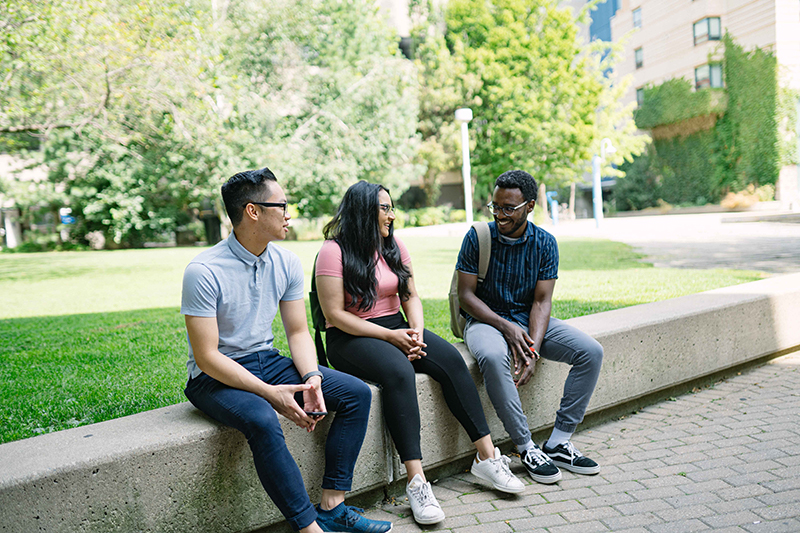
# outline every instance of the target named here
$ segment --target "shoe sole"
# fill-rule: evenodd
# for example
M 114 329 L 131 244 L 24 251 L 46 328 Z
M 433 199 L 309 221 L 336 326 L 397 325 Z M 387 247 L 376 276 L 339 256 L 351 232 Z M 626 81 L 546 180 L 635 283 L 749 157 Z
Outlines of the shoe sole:
M 439 523 L 443 521 L 447 517 L 443 516 L 441 518 L 429 519 L 424 520 L 415 518 L 414 516 L 415 523 L 416 522 L 421 525 L 431 525 Z
M 491 484 L 497 490 L 506 493 L 514 494 L 521 493 L 525 491 L 524 485 L 518 488 L 506 487 L 501 486 L 496 484 L 490 479 L 484 476 L 477 471 L 471 469 L 471 473 L 478 478 L 482 480 Z
M 557 482 L 562 479 L 562 475 L 560 471 L 555 474 L 548 476 L 537 475 L 530 472 L 527 472 L 533 480 L 539 483 L 544 484 L 552 484 Z
M 598 474 L 600 470 L 600 466 L 598 465 L 594 467 L 585 467 L 575 466 L 569 463 L 564 462 L 552 459 L 554 464 L 561 469 L 564 469 L 574 473 L 585 475 L 594 475 Z

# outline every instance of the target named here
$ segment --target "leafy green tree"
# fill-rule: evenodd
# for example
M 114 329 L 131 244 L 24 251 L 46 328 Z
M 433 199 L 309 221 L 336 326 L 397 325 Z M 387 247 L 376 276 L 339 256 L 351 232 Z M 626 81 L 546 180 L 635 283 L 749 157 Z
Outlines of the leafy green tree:
M 15 2 L 0 22 L 2 37 L 0 132 L 9 148 L 21 134 L 35 135 L 42 148 L 32 154 L 49 167 L 49 182 L 78 218 L 75 235 L 98 230 L 118 246 L 137 246 L 148 240 L 163 238 L 186 222 L 205 199 L 218 198 L 219 184 L 237 170 L 265 166 L 273 168 L 303 215 L 331 214 L 346 187 L 360 178 L 381 182 L 401 193 L 421 167 L 413 162 L 416 145 L 417 92 L 413 67 L 399 56 L 396 37 L 386 24 L 370 0 L 326 2 L 319 0 L 237 0 L 209 3 L 197 0 L 122 0 L 112 3 L 95 0 L 43 0 L 37 3 Z M 43 203 L 44 198 L 18 197 L 23 208 Z
M 599 152 L 600 139 L 610 137 L 619 151 L 605 163 L 619 163 L 642 151 L 648 140 L 646 136 L 636 136 L 632 116 L 633 104 L 622 106 L 619 102 L 627 89 L 629 79 L 615 85 L 604 74 L 619 57 L 620 47 L 614 47 L 604 60 L 601 53 L 611 45 L 604 43 L 584 44 L 579 37 L 578 22 L 587 22 L 588 12 L 598 1 L 589 2 L 577 16 L 557 0 L 450 0 L 445 15 L 443 36 L 430 8 L 421 3 L 416 10 L 430 21 L 417 31 L 419 57 L 426 84 L 437 88 L 432 103 L 423 103 L 421 125 L 451 121 L 456 107 L 471 107 L 475 115 L 471 128 L 473 132 L 472 167 L 477 179 L 476 196 L 488 197 L 495 177 L 510 168 L 521 168 L 529 171 L 552 188 L 577 181 L 589 168 L 591 156 Z M 423 141 L 448 149 L 453 137 L 446 129 L 440 129 L 440 136 L 430 135 L 423 129 Z M 450 65 L 451 82 L 437 80 L 439 64 Z M 460 94 L 460 102 L 455 99 L 453 93 Z

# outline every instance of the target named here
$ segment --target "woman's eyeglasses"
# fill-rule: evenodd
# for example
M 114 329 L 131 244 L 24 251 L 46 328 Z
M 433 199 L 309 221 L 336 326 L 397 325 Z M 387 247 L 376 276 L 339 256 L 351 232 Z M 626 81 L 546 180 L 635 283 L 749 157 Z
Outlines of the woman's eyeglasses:
M 394 213 L 394 208 L 392 205 L 388 204 L 381 203 L 380 205 L 379 203 L 379 209 L 380 209 L 387 215 Z
M 248 203 L 265 207 L 281 207 L 283 210 L 284 217 L 287 212 L 288 202 L 265 202 L 249 201 Z
M 497 215 L 501 211 L 507 216 L 512 216 L 515 211 L 527 205 L 528 201 L 526 201 L 521 204 L 515 207 L 511 207 L 501 206 L 492 202 L 490 202 L 486 207 L 493 213 L 491 214 Z

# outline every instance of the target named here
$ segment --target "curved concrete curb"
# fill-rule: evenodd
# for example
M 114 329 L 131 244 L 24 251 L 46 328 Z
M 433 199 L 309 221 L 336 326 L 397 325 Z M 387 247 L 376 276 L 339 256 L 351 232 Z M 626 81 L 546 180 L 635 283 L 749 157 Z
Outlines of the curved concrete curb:
M 283 520 L 261 489 L 244 439 L 234 431 L 218 426 L 186 403 L 120 419 L 5 444 L 0 449 L 0 531 L 17 532 L 42 531 L 253 531 Z M 800 274 L 792 274 L 714 291 L 577 318 L 569 322 L 597 338 L 606 351 L 599 384 L 588 411 L 598 414 L 656 392 L 800 346 Z M 446 408 L 438 385 L 426 376 L 417 376 L 421 410 L 424 464 L 428 467 L 439 466 L 475 453 L 471 442 Z M 401 463 L 386 439 L 378 391 L 373 387 L 373 402 L 368 434 L 356 467 L 354 493 L 377 489 L 404 475 Z M 541 429 L 552 423 L 568 368 L 555 363 L 541 361 L 532 382 L 522 390 L 522 399 L 532 430 Z M 314 497 L 321 477 L 325 430 L 308 434 L 283 420 L 284 434 Z M 508 439 L 487 398 L 477 366 L 460 344 L 477 384 L 496 443 Z

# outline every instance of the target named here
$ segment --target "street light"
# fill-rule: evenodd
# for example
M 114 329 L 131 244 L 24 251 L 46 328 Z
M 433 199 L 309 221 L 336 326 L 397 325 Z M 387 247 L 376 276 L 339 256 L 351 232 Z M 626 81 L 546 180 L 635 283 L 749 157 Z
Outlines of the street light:
M 473 118 L 473 114 L 471 108 L 460 108 L 455 111 L 455 120 L 461 123 L 462 162 L 462 174 L 464 190 L 465 207 L 467 223 L 472 225 L 473 219 L 471 173 L 469 148 L 468 124 Z
M 605 159 L 606 153 L 611 154 L 617 151 L 609 138 L 603 138 L 601 142 L 601 156 L 594 155 L 592 161 L 593 187 L 593 200 L 594 216 L 596 223 L 596 227 L 599 228 L 603 215 L 603 204 L 601 184 L 601 169 L 602 163 Z

